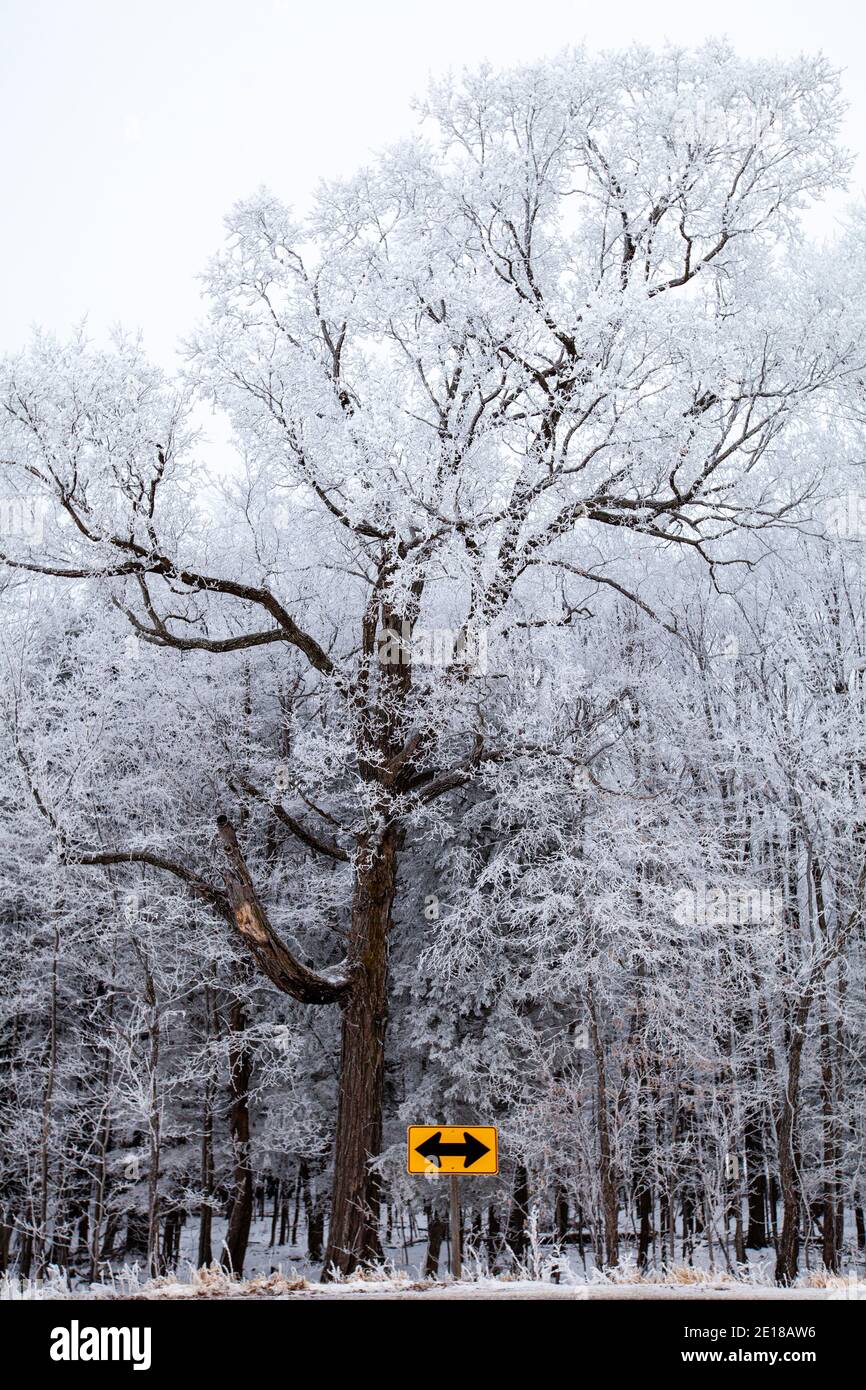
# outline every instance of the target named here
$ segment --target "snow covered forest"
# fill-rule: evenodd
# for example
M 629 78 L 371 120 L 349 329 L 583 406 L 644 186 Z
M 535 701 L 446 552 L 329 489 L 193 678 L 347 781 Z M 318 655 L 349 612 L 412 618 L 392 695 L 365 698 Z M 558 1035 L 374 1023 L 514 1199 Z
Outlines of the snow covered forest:
M 446 1266 L 447 1182 L 406 1174 L 407 1124 L 497 1124 L 501 1172 L 462 1180 L 464 1259 L 490 1270 L 698 1267 L 792 1283 L 811 1271 L 856 1272 L 864 1258 L 864 891 L 866 887 L 866 477 L 866 219 L 856 206 L 827 242 L 808 234 L 809 209 L 847 185 L 840 79 L 824 59 L 744 60 L 721 41 L 694 51 L 567 52 L 512 71 L 480 70 L 433 85 L 398 141 L 350 179 L 327 181 L 293 210 L 265 189 L 232 208 L 175 376 L 153 367 L 137 337 L 59 340 L 44 332 L 0 365 L 0 1057 L 0 1270 L 37 1279 L 56 1267 L 84 1283 L 136 1260 L 153 1275 L 216 1262 L 232 1273 L 307 1263 L 334 1276 L 387 1261 L 432 1275 Z M 232 448 L 213 449 L 206 434 L 215 415 L 231 420 Z

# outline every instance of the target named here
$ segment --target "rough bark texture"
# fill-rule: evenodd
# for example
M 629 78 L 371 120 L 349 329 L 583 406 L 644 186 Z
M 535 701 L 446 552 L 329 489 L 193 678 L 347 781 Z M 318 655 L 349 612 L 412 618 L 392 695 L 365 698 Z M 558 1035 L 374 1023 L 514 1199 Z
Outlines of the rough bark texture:
M 349 963 L 353 986 L 343 1004 L 340 1079 L 330 1228 L 325 1258 L 325 1276 L 351 1272 L 357 1265 L 382 1258 L 378 1226 L 379 1191 L 377 1179 L 369 1164 L 381 1151 L 385 1037 L 387 1024 L 388 939 L 397 868 L 396 831 L 387 828 L 377 843 L 361 846 L 352 910 Z

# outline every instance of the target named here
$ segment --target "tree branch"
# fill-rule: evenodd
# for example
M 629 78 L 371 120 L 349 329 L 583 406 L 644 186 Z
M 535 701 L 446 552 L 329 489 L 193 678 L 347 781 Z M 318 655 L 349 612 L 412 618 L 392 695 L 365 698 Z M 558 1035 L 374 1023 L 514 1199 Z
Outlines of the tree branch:
M 263 973 L 282 991 L 306 1004 L 336 1003 L 349 991 L 351 981 L 345 975 L 331 979 L 302 965 L 274 932 L 253 885 L 233 827 L 224 814 L 217 817 L 217 826 L 228 863 L 224 876 L 234 922 Z

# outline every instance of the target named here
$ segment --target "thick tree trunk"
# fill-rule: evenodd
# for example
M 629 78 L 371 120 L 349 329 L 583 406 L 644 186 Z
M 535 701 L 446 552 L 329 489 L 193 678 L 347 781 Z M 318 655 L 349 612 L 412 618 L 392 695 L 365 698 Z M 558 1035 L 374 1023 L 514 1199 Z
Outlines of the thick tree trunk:
M 377 844 L 361 845 L 353 901 L 348 961 L 352 983 L 343 1004 L 340 1080 L 330 1224 L 325 1260 L 324 1278 L 336 1272 L 346 1274 L 361 1265 L 382 1259 L 378 1227 L 379 1183 L 369 1164 L 381 1151 L 385 1037 L 387 1024 L 388 939 L 397 868 L 397 833 L 389 826 Z

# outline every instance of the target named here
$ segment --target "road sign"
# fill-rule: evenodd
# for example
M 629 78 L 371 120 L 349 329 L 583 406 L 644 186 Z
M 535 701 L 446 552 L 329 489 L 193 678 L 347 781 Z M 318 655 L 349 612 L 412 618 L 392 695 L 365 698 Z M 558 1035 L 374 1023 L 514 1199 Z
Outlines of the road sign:
M 407 1171 L 415 1175 L 436 1172 L 453 1175 L 498 1174 L 498 1145 L 497 1128 L 490 1126 L 411 1126 L 408 1130 L 408 1152 Z

